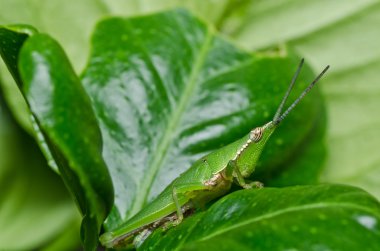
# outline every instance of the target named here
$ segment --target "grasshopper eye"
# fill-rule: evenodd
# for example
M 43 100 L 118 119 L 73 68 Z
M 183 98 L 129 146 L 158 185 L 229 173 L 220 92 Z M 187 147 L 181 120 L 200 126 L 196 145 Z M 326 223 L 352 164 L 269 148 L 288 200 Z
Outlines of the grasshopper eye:
M 262 137 L 263 133 L 263 129 L 262 127 L 258 127 L 254 129 L 250 132 L 250 140 L 254 141 L 255 142 L 259 142 Z

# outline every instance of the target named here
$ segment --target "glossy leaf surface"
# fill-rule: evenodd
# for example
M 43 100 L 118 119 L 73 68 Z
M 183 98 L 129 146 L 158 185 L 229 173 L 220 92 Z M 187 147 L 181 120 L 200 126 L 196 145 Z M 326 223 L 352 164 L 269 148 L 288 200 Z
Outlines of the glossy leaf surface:
M 1 41 L 0 54 L 2 57 L 19 88 L 15 86 L 9 88 L 14 92 L 21 93 L 19 87 L 22 88 L 23 83 L 20 74 L 18 64 L 19 57 L 19 53 L 24 43 L 28 37 L 38 32 L 32 27 L 24 25 L 15 25 L 13 26 L 0 26 L 0 37 Z M 22 117 L 28 115 L 28 123 L 30 123 L 31 128 L 28 128 L 28 131 L 32 129 L 32 133 L 37 141 L 50 166 L 54 171 L 58 172 L 58 168 L 49 148 L 48 149 L 47 143 L 44 136 L 35 120 L 30 114 L 27 107 L 22 106 L 16 114 Z
M 216 35 L 213 29 L 184 11 L 180 10 L 154 15 L 129 19 L 112 18 L 98 24 L 92 40 L 93 48 L 88 66 L 82 76 L 82 82 L 91 98 L 98 120 L 94 120 L 90 103 L 64 54 L 55 42 L 45 35 L 35 34 L 27 40 L 21 51 L 19 66 L 23 83 L 23 91 L 36 119 L 36 124 L 42 131 L 65 180 L 76 197 L 84 215 L 83 232 L 86 247 L 93 247 L 96 242 L 92 234 L 96 233 L 112 199 L 107 181 L 107 173 L 99 153 L 101 144 L 97 127 L 98 122 L 103 136 L 103 154 L 115 188 L 115 202 L 114 209 L 106 224 L 107 229 L 114 227 L 138 211 L 176 177 L 190 166 L 197 158 L 242 136 L 254 127 L 262 125 L 271 119 L 288 85 L 299 59 L 284 48 L 278 51 L 253 55 L 239 49 Z M 321 116 L 321 102 L 318 92 L 314 91 L 312 95 L 301 104 L 276 133 L 276 140 L 271 143 L 266 154 L 260 164 L 261 170 L 282 172 L 276 167 L 285 167 L 284 161 L 290 159 L 301 146 Z M 313 77 L 310 69 L 305 69 L 290 100 L 294 99 Z M 87 133 L 79 136 L 78 131 Z
M 328 122 L 328 160 L 323 179 L 333 182 L 337 180 L 341 182 L 358 185 L 370 190 L 374 194 L 380 195 L 377 184 L 379 173 L 379 159 L 376 151 L 380 143 L 379 131 L 375 129 L 379 123 L 376 116 L 379 105 L 377 77 L 380 56 L 377 44 L 380 36 L 378 31 L 380 7 L 378 0 L 328 1 L 307 1 L 297 0 L 293 1 L 279 0 L 255 1 L 222 1 L 215 2 L 211 0 L 198 1 L 186 0 L 142 0 L 118 1 L 108 0 L 102 1 L 84 0 L 69 4 L 56 0 L 45 1 L 33 0 L 26 3 L 22 0 L 3 0 L 2 6 L 6 11 L 0 12 L 0 23 L 26 23 L 31 24 L 59 39 L 77 69 L 81 69 L 87 56 L 88 46 L 87 39 L 90 35 L 91 28 L 97 19 L 105 15 L 135 15 L 177 6 L 185 6 L 216 25 L 222 32 L 239 41 L 244 47 L 254 50 L 276 46 L 285 42 L 291 45 L 312 64 L 315 70 L 328 64 L 332 65 L 323 88 L 327 100 Z M 85 11 L 87 15 L 71 15 L 79 10 Z M 17 100 L 11 91 L 12 98 L 6 96 L 9 103 Z
M 243 33 L 236 32 L 232 35 L 250 48 L 265 48 L 286 40 L 291 41 L 302 54 L 308 56 L 316 69 L 327 63 L 332 63 L 341 70 L 328 80 L 331 88 L 325 87 L 329 96 L 330 120 L 329 129 L 333 128 L 333 133 L 329 134 L 330 158 L 328 164 L 328 177 L 331 181 L 337 179 L 366 187 L 375 193 L 378 191 L 377 180 L 377 135 L 376 124 L 371 124 L 376 118 L 377 105 L 376 73 L 378 50 L 376 49 L 378 5 L 375 1 L 353 1 L 348 4 L 341 2 L 325 2 L 277 1 L 260 2 L 250 1 L 238 1 L 231 5 L 222 0 L 216 5 L 203 0 L 201 4 L 189 4 L 215 22 L 227 33 L 234 27 Z M 27 12 L 37 13 L 38 18 L 27 21 L 58 35 L 77 67 L 83 64 L 86 52 L 87 44 L 85 37 L 89 34 L 89 20 L 105 12 L 130 13 L 144 12 L 173 5 L 187 3 L 188 1 L 144 1 L 80 1 L 75 4 L 62 4 L 58 11 L 49 11 L 60 5 L 52 1 L 34 3 L 28 1 Z M 287 164 L 287 171 L 272 178 L 273 172 L 262 175 L 272 184 L 302 183 L 309 179 L 310 167 L 317 163 L 316 174 L 319 170 L 320 153 L 310 158 L 298 158 L 311 149 L 312 155 L 321 150 L 321 140 L 316 144 L 309 144 L 308 140 L 316 137 L 311 129 L 298 148 L 297 154 L 285 159 L 287 163 L 297 157 L 300 169 L 294 169 L 292 164 Z M 72 10 L 86 9 L 86 17 L 71 15 Z M 346 116 L 346 107 L 355 108 L 352 112 L 356 116 Z M 7 11 L 0 14 L 1 18 L 17 16 Z M 232 13 L 232 19 L 225 23 L 224 20 L 228 13 Z M 239 3 L 252 4 L 253 8 L 248 8 L 246 4 L 240 9 Z M 360 86 L 354 83 L 366 83 L 364 91 Z M 54 13 L 54 18 L 50 18 L 43 13 Z M 364 97 L 356 102 L 357 93 Z M 310 14 L 308 19 L 303 18 L 305 12 Z M 6 1 L 16 6 L 16 0 Z M 70 13 L 70 19 L 65 18 L 65 13 Z M 317 177 L 313 174 L 310 180 L 315 181 Z M 30 15 L 21 15 L 25 21 Z M 361 133 L 357 134 L 357 128 L 362 128 Z M 352 39 L 357 42 L 343 43 Z M 321 18 L 315 19 L 316 13 Z M 294 181 L 294 173 L 298 176 Z M 319 60 L 313 60 L 317 55 Z M 366 107 L 360 108 L 363 103 Z M 356 143 L 350 144 L 353 139 Z
M 192 162 L 203 155 L 240 137 L 256 126 L 260 126 L 271 119 L 291 78 L 299 59 L 285 50 L 273 53 L 253 55 L 236 48 L 228 42 L 218 37 L 212 29 L 183 10 L 130 19 L 108 19 L 99 24 L 93 36 L 93 49 L 88 66 L 82 76 L 82 81 L 93 103 L 103 136 L 103 154 L 115 188 L 115 207 L 106 225 L 109 229 L 121 223 L 125 218 L 134 214 L 159 193 L 167 184 L 190 166 Z M 84 221 L 84 229 L 95 232 L 113 197 L 109 194 L 106 174 L 99 156 L 100 142 L 97 123 L 92 117 L 90 103 L 64 54 L 55 42 L 45 35 L 36 34 L 28 39 L 21 52 L 19 66 L 23 82 L 23 91 L 40 128 L 67 183 L 76 197 L 83 213 L 93 215 L 88 227 Z M 284 124 L 276 135 L 277 141 L 271 144 L 270 158 L 263 159 L 262 166 L 274 166 L 291 156 L 313 127 L 321 112 L 318 91 L 314 91 Z M 301 76 L 292 99 L 312 80 L 313 74 L 306 68 Z M 291 124 L 299 125 L 297 130 L 289 130 Z
M 82 236 L 86 249 L 92 249 L 97 245 L 97 234 L 104 219 L 112 206 L 113 198 L 112 184 L 101 154 L 102 147 L 100 133 L 96 120 L 92 111 L 90 101 L 60 46 L 48 36 L 36 34 L 27 40 L 20 53 L 20 71 L 24 85 L 23 90 L 32 112 L 46 137 L 54 157 L 58 163 L 61 173 L 69 188 L 76 198 L 84 217 L 82 224 Z
M 93 46 L 89 64 L 82 76 L 83 84 L 91 97 L 102 131 L 104 146 L 104 157 L 111 174 L 115 189 L 115 209 L 108 222 L 109 226 L 135 214 L 193 162 L 205 154 L 241 137 L 255 127 L 262 125 L 272 118 L 300 59 L 293 56 L 284 54 L 253 55 L 238 49 L 228 42 L 218 37 L 212 29 L 184 11 L 172 11 L 160 14 L 129 19 L 113 18 L 99 23 L 92 39 Z M 261 166 L 268 166 L 280 163 L 287 157 L 292 155 L 313 126 L 320 113 L 320 98 L 316 90 L 287 120 L 277 134 L 270 153 L 271 157 L 264 160 Z M 314 76 L 309 69 L 305 69 L 296 88 L 295 93 L 299 93 Z
M 259 190 L 247 190 L 235 192 L 221 199 L 205 212 L 186 219 L 182 224 L 165 232 L 157 231 L 151 236 L 144 243 L 138 250 L 261 250 L 375 250 L 380 246 L 380 205 L 377 200 L 362 190 L 353 187 L 334 185 L 320 185 L 316 186 L 302 186 L 282 188 L 266 188 Z
M 18 84 L 22 83 L 19 73 L 18 68 L 18 59 L 19 59 L 18 55 L 21 48 L 26 39 L 31 35 L 37 31 L 33 27 L 23 26 L 12 26 L 4 27 L 0 26 L 0 35 L 1 41 L 0 54 L 3 58 L 6 63 L 10 72 Z
M 113 203 L 113 191 L 109 175 L 101 155 L 101 139 L 99 129 L 91 107 L 90 101 L 60 46 L 47 35 L 36 34 L 27 39 L 20 52 L 16 51 L 4 51 L 11 54 L 8 58 L 12 59 L 19 54 L 18 71 L 21 81 L 20 86 L 33 115 L 36 131 L 46 144 L 59 167 L 61 174 L 69 189 L 73 193 L 84 216 L 82 224 L 81 235 L 86 248 L 91 249 L 97 246 L 97 236 L 104 219 L 107 215 Z M 18 30 L 11 30 L 16 34 Z M 6 56 L 6 63 L 10 63 Z M 79 130 L 83 133 L 78 134 Z

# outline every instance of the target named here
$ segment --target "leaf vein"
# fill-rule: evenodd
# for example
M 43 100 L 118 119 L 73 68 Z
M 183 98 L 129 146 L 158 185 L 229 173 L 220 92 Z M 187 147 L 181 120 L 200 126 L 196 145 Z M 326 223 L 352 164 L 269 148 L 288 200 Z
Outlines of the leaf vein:
M 377 213 L 372 211 L 365 207 L 349 203 L 315 203 L 317 204 L 312 204 L 301 206 L 292 207 L 281 210 L 279 210 L 275 212 L 268 213 L 263 215 L 234 225 L 215 232 L 203 238 L 199 239 L 199 241 L 203 241 L 224 233 L 252 223 L 260 221 L 265 219 L 269 219 L 277 216 L 291 212 L 301 211 L 307 209 L 327 208 L 333 206 L 341 207 L 346 208 L 350 208 L 357 209 L 365 211 L 370 212 L 380 218 L 380 215 Z
M 168 149 L 172 140 L 173 134 L 178 126 L 185 109 L 189 103 L 192 95 L 196 87 L 200 83 L 196 81 L 201 68 L 205 61 L 206 56 L 212 41 L 212 34 L 208 28 L 207 30 L 207 34 L 202 45 L 201 46 L 199 54 L 195 60 L 194 66 L 190 73 L 188 82 L 185 85 L 185 89 L 179 99 L 178 105 L 168 118 L 169 123 L 157 148 L 156 153 L 151 163 L 149 175 L 146 176 L 144 182 L 141 186 L 141 194 L 144 194 L 144 196 L 137 197 L 132 209 L 132 213 L 139 211 L 146 202 L 148 197 L 148 192 L 154 179 L 158 172 L 159 168 L 162 164 L 164 160 Z

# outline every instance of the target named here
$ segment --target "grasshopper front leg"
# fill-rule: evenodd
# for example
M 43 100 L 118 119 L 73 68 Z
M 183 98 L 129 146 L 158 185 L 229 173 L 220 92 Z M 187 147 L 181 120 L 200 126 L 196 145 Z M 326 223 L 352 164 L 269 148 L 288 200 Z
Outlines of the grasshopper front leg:
M 246 181 L 240 171 L 240 170 L 237 165 L 235 160 L 230 160 L 228 163 L 226 170 L 228 173 L 232 173 L 232 175 L 234 175 L 237 181 L 238 185 L 239 185 L 245 189 L 258 188 L 263 188 L 263 183 L 262 183 L 258 181 L 252 181 L 246 182 Z M 231 169 L 232 171 L 232 172 L 230 171 Z

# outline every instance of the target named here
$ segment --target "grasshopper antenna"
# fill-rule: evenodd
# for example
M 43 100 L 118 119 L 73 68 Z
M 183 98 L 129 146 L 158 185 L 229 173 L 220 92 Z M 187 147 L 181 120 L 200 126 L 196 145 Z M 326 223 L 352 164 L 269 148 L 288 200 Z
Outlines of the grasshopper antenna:
M 277 110 L 275 115 L 274 116 L 272 121 L 277 121 L 279 118 L 283 108 L 286 102 L 297 79 L 302 67 L 304 63 L 304 58 L 302 58 L 298 67 L 292 79 L 291 83 L 288 88 L 286 93 L 283 98 Z
M 328 70 L 330 66 L 328 64 L 324 69 L 312 82 L 301 94 L 288 108 L 282 115 L 277 118 L 277 120 L 273 120 L 274 125 L 275 124 L 279 124 L 290 112 L 302 99 L 314 86 L 327 71 Z M 287 92 L 286 96 L 289 95 Z M 289 89 L 291 89 L 290 87 Z

